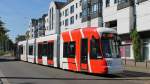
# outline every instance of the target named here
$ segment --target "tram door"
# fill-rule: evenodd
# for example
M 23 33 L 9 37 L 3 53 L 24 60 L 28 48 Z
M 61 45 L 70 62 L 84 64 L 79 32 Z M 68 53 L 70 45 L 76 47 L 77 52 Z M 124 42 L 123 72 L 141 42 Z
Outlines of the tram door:
M 88 69 L 88 39 L 82 39 L 81 42 L 81 60 L 80 61 L 81 65 L 80 66 L 82 71 L 87 71 Z

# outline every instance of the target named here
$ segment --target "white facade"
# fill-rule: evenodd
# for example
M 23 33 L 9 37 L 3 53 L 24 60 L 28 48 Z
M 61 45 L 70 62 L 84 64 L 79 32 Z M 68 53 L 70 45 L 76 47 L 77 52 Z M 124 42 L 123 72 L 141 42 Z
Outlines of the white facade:
M 150 0 L 146 0 L 148 1 L 145 1 L 141 3 L 136 4 L 136 10 L 137 14 L 136 12 L 137 20 L 136 18 L 137 22 L 137 31 L 142 32 L 150 31 L 150 22 L 149 24 L 150 20 Z M 144 57 L 148 59 L 149 61 L 150 59 L 150 37 L 146 38 L 144 38 L 143 41 L 143 47 L 142 45 L 143 49 Z M 146 33 L 143 34 L 146 35 Z
M 34 32 L 37 28 L 38 27 L 32 24 L 32 18 L 29 23 L 29 39 L 31 39 L 35 37 L 35 32 Z
M 64 30 L 72 29 L 81 28 L 82 26 L 82 21 L 81 23 L 82 18 L 80 17 L 81 15 L 82 10 L 81 3 L 80 1 L 82 0 L 74 0 L 68 4 L 60 10 L 61 14 L 60 23 L 61 21 L 61 27 L 60 25 L 61 32 L 66 31 Z M 72 18 L 72 22 L 71 20 Z
M 114 3 L 114 0 L 110 0 L 112 1 L 110 2 L 108 7 L 107 8 L 105 2 L 106 4 L 106 0 L 103 0 L 103 18 L 104 22 L 112 21 L 117 19 L 117 3 Z
M 149 24 L 150 20 L 150 0 L 147 0 L 147 1 L 140 3 L 136 5 L 137 19 L 137 30 L 140 31 L 145 31 L 150 30 L 150 22 Z
M 49 4 L 48 17 L 48 22 L 49 26 L 47 30 L 45 31 L 45 35 L 50 35 L 54 34 L 59 33 L 60 29 L 59 31 L 60 27 L 59 29 L 60 23 L 60 11 L 59 6 L 58 8 L 56 4 L 59 2 L 51 1 L 50 6 Z
M 45 35 L 46 35 L 49 29 L 49 17 L 47 15 L 45 18 L 45 27 L 46 31 L 45 29 Z
M 118 34 L 125 34 L 130 32 L 131 24 L 131 16 L 130 18 L 131 12 L 131 7 L 127 7 L 127 8 L 122 9 L 117 12 L 117 23 L 118 21 L 117 26 L 117 30 Z
M 118 10 L 117 8 L 118 4 L 118 2 L 115 3 L 115 0 L 111 0 L 111 3 L 110 1 L 109 6 L 106 6 L 106 1 L 107 0 L 103 1 L 103 17 L 104 25 L 106 26 L 105 22 L 106 24 L 106 22 L 115 21 L 116 20 L 117 21 L 117 25 L 116 26 L 118 34 L 125 34 L 130 32 L 131 25 L 131 21 L 132 19 L 131 20 L 132 16 L 131 18 L 132 12 L 132 7 L 128 6 L 130 7 L 126 7 Z

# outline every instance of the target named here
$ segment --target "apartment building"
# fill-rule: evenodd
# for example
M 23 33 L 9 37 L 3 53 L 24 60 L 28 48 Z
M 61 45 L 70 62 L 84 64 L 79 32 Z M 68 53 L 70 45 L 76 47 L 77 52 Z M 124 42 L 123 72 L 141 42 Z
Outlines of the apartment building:
M 45 31 L 46 27 L 45 29 L 45 22 L 46 24 L 45 19 L 47 15 L 48 14 L 43 14 L 43 16 L 42 17 L 38 19 L 38 37 L 45 36 Z
M 82 24 L 81 26 L 82 22 L 81 23 L 82 19 L 82 17 L 81 19 L 82 13 L 81 0 L 69 0 L 68 3 L 66 3 L 64 7 L 61 8 L 60 13 L 60 26 L 61 32 L 66 31 L 64 30 L 72 29 L 81 28 Z
M 51 1 L 50 6 L 49 4 L 48 16 L 46 17 L 47 21 L 46 21 L 48 24 L 47 23 L 48 27 L 46 28 L 45 35 L 49 35 L 56 34 L 60 33 L 60 9 L 67 3 L 63 2 Z
M 145 59 L 146 60 L 150 60 L 150 53 L 149 55 L 150 49 L 150 33 L 149 35 L 150 29 L 150 23 L 149 25 L 150 17 L 150 0 L 68 0 L 68 2 L 61 2 L 51 1 L 50 5 L 49 6 L 48 14 L 45 18 L 45 35 L 59 34 L 59 33 L 64 31 L 69 30 L 80 28 L 91 27 L 103 27 L 112 28 L 116 29 L 119 35 L 122 42 L 122 45 L 120 49 L 122 58 L 124 59 L 124 58 L 132 60 L 134 59 L 130 34 L 132 28 L 136 27 L 136 28 L 140 35 L 142 43 L 142 47 L 141 52 L 142 50 L 142 55 Z M 36 30 L 35 29 L 39 29 L 39 25 L 38 24 L 38 28 L 34 25 L 33 21 L 31 27 L 30 32 L 32 33 L 30 34 L 31 38 L 37 36 L 32 32 Z M 37 24 L 36 20 L 35 23 Z
M 132 47 L 133 47 L 131 41 L 130 34 L 131 30 L 135 27 L 134 23 L 135 24 L 137 29 L 143 42 L 141 45 L 143 46 L 141 50 L 142 50 L 142 55 L 145 59 L 150 60 L 150 53 L 149 55 L 150 50 L 150 46 L 149 41 L 150 35 L 148 34 L 150 29 L 150 27 L 149 29 L 150 24 L 147 23 L 150 21 L 149 15 L 150 15 L 149 9 L 150 10 L 149 4 L 150 6 L 150 0 L 71 0 L 66 6 L 61 9 L 61 28 L 60 26 L 61 32 L 70 29 L 82 28 L 87 27 L 103 27 L 112 28 L 116 29 L 121 39 L 122 43 L 121 50 L 120 48 L 122 58 L 130 59 L 132 60 L 134 59 Z M 81 4 L 77 10 L 74 6 L 77 4 L 75 3 L 79 3 Z M 78 14 L 82 15 L 78 20 L 74 19 L 76 15 L 80 15 Z
M 133 9 L 134 11 L 133 7 L 134 3 L 133 5 L 133 0 L 103 0 L 103 15 L 102 13 L 103 17 L 103 21 L 104 27 L 112 28 L 116 29 L 118 33 L 120 36 L 122 43 L 121 50 L 121 54 L 122 58 L 132 59 L 134 58 L 133 55 L 132 47 L 131 42 L 130 34 L 129 34 L 134 25 L 133 24 L 134 22 Z
M 41 18 L 35 19 L 31 19 L 30 23 L 29 24 L 29 39 L 36 38 L 43 36 L 45 36 L 45 30 L 47 25 L 48 25 L 45 20 L 47 16 L 47 14 L 43 14 Z
M 139 32 L 141 38 L 142 38 L 143 43 L 142 47 L 143 45 L 143 50 L 142 48 L 143 52 L 143 57 L 146 59 L 150 60 L 150 33 L 149 35 L 150 31 L 150 22 L 149 24 L 150 20 L 150 0 L 137 0 L 136 9 L 136 15 L 137 19 L 136 17 L 137 28 L 136 26 L 138 32 Z
M 37 25 L 38 23 L 37 19 L 31 19 L 29 23 L 29 39 L 37 37 L 38 34 L 37 34 L 36 30 L 38 29 Z
M 86 26 L 95 27 L 102 27 L 103 25 L 102 10 L 102 4 L 103 0 L 82 0 L 82 27 L 88 27 Z
M 47 30 L 49 30 L 49 19 L 48 14 L 45 18 L 45 36 L 47 33 L 46 34 Z

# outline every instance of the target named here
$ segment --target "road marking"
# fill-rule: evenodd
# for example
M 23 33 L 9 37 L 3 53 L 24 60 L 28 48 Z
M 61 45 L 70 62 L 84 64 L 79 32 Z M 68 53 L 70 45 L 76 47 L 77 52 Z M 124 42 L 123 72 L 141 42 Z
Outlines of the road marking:
M 1 78 L 2 84 L 10 84 L 7 79 L 3 78 Z M 0 77 L 5 77 L 1 70 L 0 71 Z

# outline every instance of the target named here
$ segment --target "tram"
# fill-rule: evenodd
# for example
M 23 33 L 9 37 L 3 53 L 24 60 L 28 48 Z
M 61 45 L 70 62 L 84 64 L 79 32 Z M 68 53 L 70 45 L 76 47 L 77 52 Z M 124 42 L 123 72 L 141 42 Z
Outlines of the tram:
M 102 28 L 90 27 L 86 27 L 88 28 L 83 28 L 71 30 L 68 30 L 63 32 L 59 35 L 56 34 L 42 37 L 36 38 L 35 40 L 31 42 L 29 41 L 25 41 L 26 46 L 28 46 L 29 47 L 25 50 L 30 53 L 26 53 L 28 54 L 32 54 L 32 57 L 33 57 L 36 59 L 28 60 L 28 62 L 31 62 L 48 66 L 51 66 L 67 70 L 75 71 L 80 72 L 84 72 L 100 74 L 110 74 L 119 73 L 123 71 L 122 62 L 119 51 L 119 43 L 117 34 L 116 30 L 108 28 Z M 30 43 L 31 45 L 34 41 L 34 47 L 30 47 Z M 23 46 L 20 44 L 24 44 L 21 42 L 19 42 L 18 46 Z M 20 55 L 21 58 L 24 58 L 24 55 Z M 28 55 L 27 58 L 27 60 L 30 56 Z M 20 59 L 23 60 L 25 59 Z M 34 52 L 34 56 L 33 54 Z

